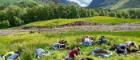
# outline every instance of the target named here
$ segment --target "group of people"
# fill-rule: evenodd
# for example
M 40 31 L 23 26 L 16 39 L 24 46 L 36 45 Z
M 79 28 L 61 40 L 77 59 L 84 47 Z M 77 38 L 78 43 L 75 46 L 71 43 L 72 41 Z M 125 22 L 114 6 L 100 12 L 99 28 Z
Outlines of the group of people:
M 66 49 L 70 49 L 70 51 L 69 51 L 67 56 L 66 56 L 65 60 L 74 60 L 76 56 L 80 54 L 80 50 L 81 51 L 79 46 L 76 46 L 72 48 L 69 48 L 68 44 L 66 40 L 61 40 L 56 43 L 52 45 L 52 48 L 56 50 Z M 92 37 L 88 36 L 85 36 L 84 39 L 80 39 L 82 40 L 81 43 L 82 45 L 87 46 L 91 46 L 97 43 L 98 44 L 100 45 L 108 43 L 107 42 L 107 38 L 106 40 L 105 36 L 101 36 L 99 40 L 100 41 L 95 41 Z M 45 53 L 46 51 L 40 48 L 39 48 L 37 49 L 36 50 L 36 57 L 39 58 L 42 56 L 47 56 L 51 54 L 49 52 L 48 54 L 49 51 L 46 52 L 48 53 Z M 83 58 L 80 60 L 85 60 L 90 59 L 91 60 L 91 58 Z
M 139 47 L 135 42 L 131 41 L 127 42 L 124 42 L 126 43 L 115 45 L 117 44 L 112 44 L 112 46 L 110 46 L 110 49 L 107 49 L 97 48 L 91 51 L 91 54 L 95 56 L 99 56 L 104 58 L 109 57 L 112 55 L 112 51 L 111 53 L 112 49 L 114 52 L 115 50 L 117 54 L 120 55 L 127 55 L 128 53 L 135 52 L 139 51 Z M 73 48 L 69 48 L 68 44 L 66 40 L 60 40 L 60 41 L 52 45 L 52 48 L 56 50 L 63 49 L 70 49 L 67 55 L 64 59 L 65 60 L 75 60 L 75 57 L 81 54 L 82 51 L 81 50 L 79 46 L 74 46 Z M 108 42 L 107 38 L 105 36 L 101 36 L 97 42 L 93 37 L 87 36 L 85 36 L 80 43 L 82 45 L 87 46 L 91 46 L 96 44 L 100 45 L 107 44 Z M 3 60 L 4 57 L 4 60 L 19 60 L 19 58 L 21 54 L 22 51 L 20 50 L 13 52 L 8 52 L 7 54 L 1 55 L 0 56 L 1 59 Z M 44 56 L 50 56 L 51 54 L 51 52 L 47 50 L 45 50 L 41 48 L 36 48 L 35 51 L 35 57 L 38 59 L 42 58 Z M 91 58 L 82 58 L 79 60 L 94 60 Z
M 105 58 L 106 57 L 110 57 L 112 54 L 111 50 L 117 51 L 115 52 L 119 55 L 126 55 L 131 52 L 135 52 L 139 51 L 139 47 L 135 42 L 131 41 L 127 42 L 126 42 L 122 44 L 117 44 L 119 45 L 113 44 L 114 45 L 110 46 L 110 49 L 107 49 L 97 48 L 93 50 L 92 50 L 91 54 L 95 56 L 99 56 Z M 80 40 L 82 40 L 80 44 L 86 46 L 91 46 L 96 44 L 100 45 L 107 44 L 109 43 L 106 37 L 105 36 L 101 36 L 97 42 L 93 37 L 87 36 L 86 36 L 82 39 Z M 67 58 L 64 60 L 74 60 L 75 56 L 79 55 L 80 53 L 80 47 L 75 47 L 74 49 L 70 50 L 70 52 L 68 54 Z M 68 44 L 67 43 L 63 43 L 63 44 L 59 42 L 58 45 L 59 46 L 60 46 L 64 45 L 63 49 L 64 47 L 65 49 Z M 65 40 L 61 40 L 59 41 L 63 41 Z
M 89 36 L 86 36 L 82 39 L 80 40 L 82 40 L 80 44 L 86 46 L 91 46 L 97 44 L 101 45 L 106 44 L 107 44 L 107 38 L 106 40 L 105 36 L 101 36 L 98 41 L 94 41 L 96 40 L 94 38 Z M 80 47 L 75 47 L 74 49 L 70 50 L 70 53 L 69 51 L 67 59 L 64 60 L 75 60 L 75 57 L 80 54 Z M 104 56 L 109 56 L 113 54 L 108 51 L 109 50 L 100 49 L 96 49 L 92 51 L 91 54 L 95 55 Z M 94 60 L 91 58 L 82 58 L 79 60 Z M 69 57 L 69 58 L 68 59 L 68 57 Z
M 111 51 L 113 50 L 114 51 L 119 55 L 126 55 L 133 52 L 138 52 L 140 50 L 140 46 L 136 44 L 136 43 L 132 41 L 127 41 L 129 42 L 124 42 L 126 43 L 116 45 L 116 44 L 111 45 L 111 47 L 109 44 L 110 48 L 111 49 L 107 49 L 97 48 L 91 51 L 91 54 L 95 56 L 98 56 L 104 58 L 109 57 L 113 55 Z M 84 40 L 83 38 L 81 44 L 85 46 L 91 46 L 96 44 L 100 45 L 107 44 L 109 43 L 106 37 L 105 36 L 101 36 L 97 42 L 93 37 L 87 36 L 85 38 L 84 36 Z M 80 55 L 75 53 L 77 52 L 74 53 L 74 51 L 76 51 L 76 49 L 73 49 L 73 50 L 69 52 L 69 57 L 70 59 L 68 60 L 74 60 L 75 56 Z M 80 51 L 81 50 L 77 50 L 79 53 Z M 72 52 L 72 57 L 71 55 Z M 79 47 L 78 49 L 80 49 Z
M 80 44 L 87 46 L 95 45 L 96 43 L 100 45 L 108 43 L 107 42 L 107 38 L 106 40 L 105 36 L 101 36 L 99 39 L 99 41 L 94 41 L 96 40 L 92 37 L 86 36 L 86 37 L 82 39 L 82 43 Z

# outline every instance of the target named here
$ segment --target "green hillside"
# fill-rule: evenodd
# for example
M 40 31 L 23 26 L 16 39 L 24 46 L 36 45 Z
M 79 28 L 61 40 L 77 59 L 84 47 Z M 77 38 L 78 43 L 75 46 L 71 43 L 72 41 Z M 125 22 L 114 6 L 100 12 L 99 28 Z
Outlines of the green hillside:
M 7 3 L 14 3 L 20 0 L 0 0 L 0 4 Z
M 23 1 L 28 2 L 33 2 L 33 0 L 0 0 L 0 4 L 9 4 L 18 3 Z
M 23 26 L 30 27 L 52 27 L 59 26 L 71 23 L 78 21 L 90 22 L 100 24 L 112 24 L 110 25 L 114 24 L 112 25 L 117 24 L 131 23 L 140 23 L 140 19 L 129 19 L 119 18 L 113 17 L 101 16 L 98 16 L 94 17 L 84 18 L 70 19 L 55 19 L 47 21 L 39 21 L 31 23 L 25 25 Z
M 140 3 L 140 1 L 139 0 L 99 0 L 100 1 L 96 0 L 95 1 L 91 3 L 91 6 L 88 7 L 94 7 L 94 8 L 105 8 L 105 9 L 140 8 L 140 4 L 139 3 Z M 47 1 L 52 1 L 52 0 L 0 0 L 0 4 L 13 4 L 13 3 L 19 3 L 19 2 L 26 1 L 26 2 L 37 2 L 38 3 L 39 2 L 40 3 L 40 2 L 43 2 L 44 3 L 45 2 L 46 3 Z M 66 3 L 66 2 L 59 2 L 59 0 L 58 1 L 55 1 L 55 2 L 57 2 L 57 3 Z M 73 2 L 72 4 L 74 4 Z M 53 1 L 54 2 L 54 1 Z M 71 2 L 70 3 L 71 3 Z M 95 7 L 94 6 L 95 6 Z

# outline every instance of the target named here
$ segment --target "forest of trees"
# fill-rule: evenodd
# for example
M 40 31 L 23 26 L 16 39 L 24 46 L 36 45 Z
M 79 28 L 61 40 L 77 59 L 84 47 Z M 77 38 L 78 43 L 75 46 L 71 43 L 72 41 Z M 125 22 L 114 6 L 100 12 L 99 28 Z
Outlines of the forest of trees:
M 84 17 L 101 16 L 110 16 L 114 17 L 127 18 L 136 18 L 134 19 L 140 18 L 140 12 L 139 8 L 138 10 L 129 10 L 125 11 L 117 10 L 110 10 L 100 9 L 86 8 L 82 8 L 77 6 L 71 5 L 68 6 L 64 5 L 47 4 L 27 4 L 23 3 L 20 5 L 12 5 L 4 6 L 0 6 L 0 28 L 4 28 L 18 26 L 32 22 L 42 20 L 47 20 L 61 18 L 80 18 Z

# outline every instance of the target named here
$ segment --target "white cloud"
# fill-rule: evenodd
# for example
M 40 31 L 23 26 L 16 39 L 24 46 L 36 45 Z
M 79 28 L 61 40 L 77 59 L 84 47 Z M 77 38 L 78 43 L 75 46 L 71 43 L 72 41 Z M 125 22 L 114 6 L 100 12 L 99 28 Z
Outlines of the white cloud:
M 85 7 L 89 6 L 92 1 L 93 0 L 68 0 L 66 1 L 74 2 L 81 6 L 81 7 Z

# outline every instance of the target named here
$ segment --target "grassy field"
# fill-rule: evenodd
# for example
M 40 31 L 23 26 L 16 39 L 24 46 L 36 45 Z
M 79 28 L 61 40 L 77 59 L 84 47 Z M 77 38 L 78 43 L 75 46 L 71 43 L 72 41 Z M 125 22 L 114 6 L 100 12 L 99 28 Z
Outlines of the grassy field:
M 0 48 L 0 53 L 3 54 L 9 51 L 14 51 L 18 49 L 22 49 L 23 51 L 22 55 L 21 56 L 21 60 L 38 60 L 34 58 L 36 57 L 35 56 L 34 52 L 35 48 L 43 48 L 52 52 L 51 56 L 47 57 L 45 57 L 42 59 L 40 60 L 63 60 L 63 58 L 67 55 L 68 51 L 69 50 L 60 50 L 56 51 L 58 50 L 49 49 L 52 44 L 59 41 L 60 39 L 64 39 L 67 40 L 70 45 L 71 46 L 79 44 L 80 37 L 81 39 L 83 35 L 84 36 L 87 35 L 92 36 L 96 38 L 97 41 L 99 37 L 103 35 L 107 37 L 107 38 L 111 44 L 110 45 L 114 44 L 118 44 L 128 41 L 134 41 L 138 43 L 139 45 L 140 43 L 140 33 L 139 31 L 129 32 L 91 32 L 81 31 L 75 32 L 77 31 L 70 31 L 72 32 L 55 33 L 28 33 L 30 32 L 24 33 L 18 33 L 9 35 L 1 36 L 0 37 L 0 44 L 1 50 Z M 136 60 L 134 59 L 140 60 L 140 59 L 139 55 L 134 55 L 136 54 L 125 56 L 119 56 L 115 53 L 109 58 L 102 58 L 93 56 L 89 54 L 91 51 L 92 50 L 99 47 L 102 48 L 107 49 L 110 47 L 107 45 L 101 46 L 95 45 L 97 46 L 91 46 L 87 47 L 83 46 L 79 46 L 81 47 L 82 54 L 78 57 L 76 58 L 85 57 L 91 57 L 95 60 Z
M 78 21 L 92 22 L 94 23 L 101 24 L 111 24 L 112 25 L 117 24 L 130 23 L 140 23 L 140 19 L 126 19 L 113 17 L 101 16 L 97 16 L 95 17 L 83 18 L 69 19 L 57 19 L 46 21 L 40 21 L 32 23 L 30 23 L 23 26 L 34 27 L 53 27 L 62 25 L 72 23 Z

